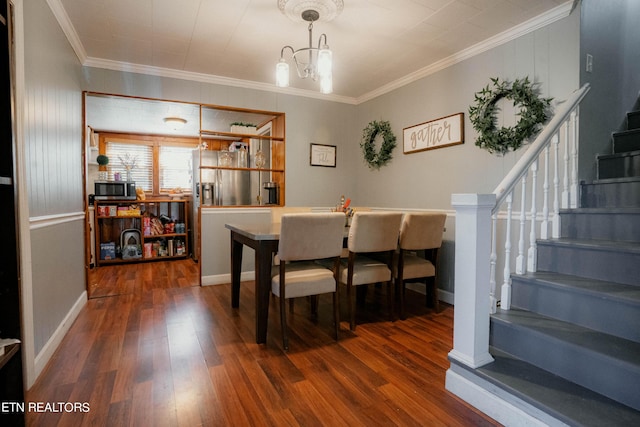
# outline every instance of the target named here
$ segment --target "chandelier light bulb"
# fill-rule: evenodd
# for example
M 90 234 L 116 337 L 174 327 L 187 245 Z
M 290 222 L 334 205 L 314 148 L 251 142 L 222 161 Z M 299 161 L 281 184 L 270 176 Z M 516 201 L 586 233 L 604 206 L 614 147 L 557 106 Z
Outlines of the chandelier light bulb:
M 328 46 L 324 45 L 318 52 L 317 61 L 317 70 L 318 76 L 322 77 L 328 75 L 332 74 L 332 53 Z
M 333 92 L 332 81 L 332 76 L 330 72 L 328 75 L 321 76 L 320 79 L 320 89 L 321 93 L 325 94 L 329 94 Z
M 289 66 L 285 59 L 281 58 L 276 67 L 276 85 L 279 87 L 289 87 Z

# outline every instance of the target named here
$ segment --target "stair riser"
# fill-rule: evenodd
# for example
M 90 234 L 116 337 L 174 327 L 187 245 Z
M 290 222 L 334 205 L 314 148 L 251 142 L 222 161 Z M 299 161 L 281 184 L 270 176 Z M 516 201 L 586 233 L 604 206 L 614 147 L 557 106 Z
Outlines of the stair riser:
M 531 330 L 527 328 L 498 321 L 492 318 L 491 323 L 490 345 L 547 371 L 627 405 L 640 411 L 640 393 L 638 393 L 638 384 L 640 384 L 640 372 L 620 361 L 558 339 Z
M 640 131 L 636 130 L 635 131 L 631 131 L 613 134 L 612 138 L 613 140 L 613 153 L 622 153 L 632 151 L 640 150 Z
M 640 176 L 640 153 L 635 153 L 632 155 L 612 158 L 610 157 L 598 159 L 598 179 L 622 178 L 635 177 Z
M 640 213 L 584 213 L 568 211 L 569 212 L 561 212 L 561 236 L 569 238 L 585 239 L 610 240 L 632 242 L 640 242 Z
M 633 182 L 609 183 L 582 184 L 581 189 L 581 207 L 586 208 L 627 208 L 631 207 L 640 208 L 640 181 L 631 181 Z
M 640 270 L 640 253 L 616 252 L 608 250 L 600 250 L 596 248 L 572 247 L 564 245 L 558 245 L 551 241 L 538 241 L 538 256 L 537 263 L 538 271 L 547 271 L 624 284 L 639 286 Z
M 512 275 L 512 306 L 578 325 L 640 343 L 640 329 L 636 326 L 640 324 L 640 305 L 636 305 L 630 302 L 624 303 L 604 297 L 577 291 L 573 288 L 559 287 L 549 283 L 541 283 L 523 276 Z
M 628 113 L 627 118 L 627 128 L 628 130 L 635 129 L 640 129 L 640 112 L 637 111 L 635 112 Z

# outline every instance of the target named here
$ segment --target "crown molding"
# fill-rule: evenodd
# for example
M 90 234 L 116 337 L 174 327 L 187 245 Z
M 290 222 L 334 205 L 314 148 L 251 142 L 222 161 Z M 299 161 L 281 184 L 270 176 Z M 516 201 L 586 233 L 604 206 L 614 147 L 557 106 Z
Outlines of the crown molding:
M 91 67 L 126 72 L 171 78 L 235 87 L 258 90 L 291 95 L 350 104 L 356 104 L 355 98 L 331 94 L 327 95 L 314 91 L 292 88 L 279 88 L 272 84 L 232 78 L 208 74 L 138 64 L 88 57 L 82 65 L 87 67 Z
M 358 105 L 402 87 L 477 55 L 511 41 L 566 17 L 572 12 L 573 0 L 568 1 L 536 17 L 421 69 L 380 87 L 357 98 L 333 94 L 325 95 L 314 91 L 292 88 L 279 88 L 271 84 L 187 71 L 88 57 L 84 48 L 60 0 L 46 0 L 77 56 L 83 66 L 187 80 L 235 87 L 251 89 L 337 102 L 354 105 Z
M 572 5 L 573 1 L 571 0 L 512 28 L 482 41 L 472 46 L 443 59 L 372 91 L 361 96 L 356 99 L 356 104 L 360 104 L 392 91 L 421 79 L 484 52 L 516 39 L 568 16 L 572 10 Z
M 73 49 L 81 64 L 87 59 L 87 55 L 83 45 L 75 29 L 72 24 L 70 19 L 60 0 L 46 0 L 46 1 L 55 17 L 62 29 Z

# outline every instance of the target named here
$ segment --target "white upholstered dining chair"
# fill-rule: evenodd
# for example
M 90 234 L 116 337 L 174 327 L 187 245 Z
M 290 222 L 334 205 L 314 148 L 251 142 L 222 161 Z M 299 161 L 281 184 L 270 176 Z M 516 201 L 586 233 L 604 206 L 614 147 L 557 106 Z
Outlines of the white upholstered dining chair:
M 390 320 L 393 319 L 392 266 L 393 254 L 397 247 L 400 224 L 402 219 L 402 213 L 388 212 L 356 212 L 352 220 L 348 238 L 348 256 L 346 268 L 342 268 L 340 275 L 340 282 L 346 284 L 347 289 L 350 320 L 350 327 L 352 331 L 356 329 L 355 316 L 355 286 L 387 282 L 388 307 Z M 369 254 L 379 256 L 383 261 L 367 256 Z
M 327 293 L 333 293 L 333 304 L 335 328 L 335 338 L 338 339 L 339 325 L 339 295 L 337 283 L 337 279 L 344 232 L 344 213 L 297 213 L 282 215 L 278 254 L 280 261 L 275 274 L 272 278 L 272 293 L 280 298 L 280 316 L 284 349 L 288 351 L 288 342 L 285 300 L 298 297 L 311 296 Z M 331 269 L 316 262 L 318 260 L 331 260 Z
M 427 289 L 427 304 L 431 298 L 435 311 L 439 311 L 439 307 L 436 284 L 437 263 L 438 251 L 442 244 L 444 230 L 446 218 L 446 214 L 437 212 L 421 212 L 417 213 L 405 213 L 401 227 L 398 247 L 399 251 L 395 269 L 396 290 L 399 294 L 399 304 L 400 318 L 405 319 L 405 284 L 406 280 L 424 279 Z

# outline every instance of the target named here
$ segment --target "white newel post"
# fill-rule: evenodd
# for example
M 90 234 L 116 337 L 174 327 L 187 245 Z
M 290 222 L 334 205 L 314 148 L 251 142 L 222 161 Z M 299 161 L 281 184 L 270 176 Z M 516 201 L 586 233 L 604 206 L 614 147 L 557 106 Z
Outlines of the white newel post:
M 450 357 L 472 368 L 477 368 L 493 361 L 489 351 L 490 278 L 491 230 L 491 212 L 496 202 L 496 194 L 452 194 L 452 205 L 456 212 L 455 223 L 455 279 L 454 302 L 454 329 L 453 350 L 449 353 Z

